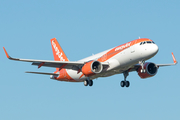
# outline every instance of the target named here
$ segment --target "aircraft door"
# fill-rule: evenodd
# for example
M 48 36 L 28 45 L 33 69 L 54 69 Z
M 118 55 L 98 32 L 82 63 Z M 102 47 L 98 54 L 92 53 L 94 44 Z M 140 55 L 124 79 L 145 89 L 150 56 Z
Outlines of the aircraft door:
M 130 47 L 131 51 L 131 53 L 134 53 L 135 52 L 135 48 L 134 45 Z
M 131 53 L 134 53 L 135 51 L 135 47 L 136 41 L 134 41 L 133 45 L 130 47 L 131 51 Z

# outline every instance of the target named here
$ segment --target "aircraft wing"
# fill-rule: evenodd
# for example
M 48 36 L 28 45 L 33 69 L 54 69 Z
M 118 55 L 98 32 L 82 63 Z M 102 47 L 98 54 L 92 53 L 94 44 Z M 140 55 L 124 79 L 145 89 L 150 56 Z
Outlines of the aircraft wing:
M 168 66 L 176 65 L 178 63 L 176 59 L 175 58 L 174 54 L 172 52 L 172 56 L 174 63 L 164 64 L 156 64 L 157 67 L 161 67 Z M 139 68 L 140 67 L 142 66 L 139 64 L 135 64 L 137 65 L 131 66 L 133 67 L 129 69 L 129 72 L 133 71 L 137 71 Z
M 166 64 L 157 64 L 158 67 L 169 66 L 176 65 L 177 64 L 177 60 L 175 58 L 174 54 L 172 52 L 172 56 L 174 63 Z
M 3 46 L 3 48 L 8 59 L 12 60 L 21 61 L 28 62 L 32 62 L 32 65 L 37 65 L 39 69 L 41 66 L 51 67 L 63 69 L 62 68 L 68 69 L 72 69 L 76 70 L 80 69 L 78 68 L 82 66 L 87 62 L 81 61 L 59 61 L 45 60 L 41 60 L 27 59 L 13 58 L 9 56 L 5 48 Z M 102 62 L 102 65 L 105 66 L 110 65 L 106 62 Z

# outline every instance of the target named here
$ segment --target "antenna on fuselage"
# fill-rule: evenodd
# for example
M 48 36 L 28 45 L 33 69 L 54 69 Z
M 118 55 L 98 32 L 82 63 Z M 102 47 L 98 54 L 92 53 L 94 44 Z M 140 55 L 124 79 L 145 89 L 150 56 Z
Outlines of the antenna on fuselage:
M 140 35 L 139 38 L 140 40 Z

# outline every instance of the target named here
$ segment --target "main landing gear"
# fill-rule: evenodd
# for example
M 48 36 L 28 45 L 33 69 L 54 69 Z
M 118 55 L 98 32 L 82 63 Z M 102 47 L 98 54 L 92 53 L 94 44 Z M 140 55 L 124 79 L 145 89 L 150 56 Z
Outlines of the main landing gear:
M 122 81 L 120 82 L 120 86 L 122 87 L 126 86 L 124 87 L 129 87 L 130 86 L 130 82 L 126 80 L 126 79 L 129 74 L 129 73 L 130 72 L 127 71 L 123 72 L 124 77 L 124 81 Z
M 85 80 L 84 82 L 84 86 L 89 86 L 87 85 L 92 86 L 93 85 L 93 81 L 89 79 L 90 80 Z

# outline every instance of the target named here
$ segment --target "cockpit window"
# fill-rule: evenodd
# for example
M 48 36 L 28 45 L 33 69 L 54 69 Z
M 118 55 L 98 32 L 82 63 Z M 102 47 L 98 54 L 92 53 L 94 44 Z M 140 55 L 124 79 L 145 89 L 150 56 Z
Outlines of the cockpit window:
M 147 44 L 156 44 L 152 41 L 143 41 L 145 42 L 141 42 L 140 45 Z

